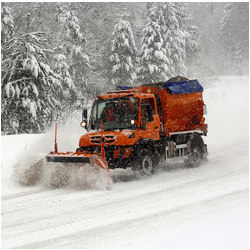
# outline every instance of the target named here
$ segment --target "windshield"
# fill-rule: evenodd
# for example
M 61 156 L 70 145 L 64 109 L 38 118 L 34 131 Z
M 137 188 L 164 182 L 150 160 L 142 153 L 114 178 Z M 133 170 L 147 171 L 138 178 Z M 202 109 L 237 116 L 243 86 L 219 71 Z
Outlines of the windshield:
M 122 97 L 124 98 L 104 99 L 100 99 L 95 102 L 92 110 L 91 129 L 96 130 L 101 129 L 101 121 L 103 121 L 103 130 L 128 129 L 133 129 L 136 127 L 138 114 L 139 100 L 138 98 L 130 97 Z

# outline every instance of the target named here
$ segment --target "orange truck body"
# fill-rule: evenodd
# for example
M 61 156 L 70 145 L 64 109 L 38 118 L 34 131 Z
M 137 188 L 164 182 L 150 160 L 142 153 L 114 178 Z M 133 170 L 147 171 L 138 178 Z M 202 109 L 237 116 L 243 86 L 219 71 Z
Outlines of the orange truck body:
M 136 87 L 120 87 L 118 91 L 109 92 L 100 96 L 96 99 L 91 112 L 89 127 L 94 131 L 86 133 L 80 138 L 78 152 L 101 153 L 101 143 L 103 143 L 105 148 L 105 158 L 109 164 L 109 168 L 114 168 L 121 167 L 125 168 L 135 162 L 139 151 L 145 147 L 147 151 L 151 151 L 155 158 L 159 157 L 159 159 L 166 158 L 171 142 L 178 147 L 184 147 L 184 153 L 189 152 L 186 149 L 188 142 L 194 133 L 201 135 L 207 135 L 207 127 L 204 116 L 204 103 L 202 95 L 203 89 L 196 79 L 191 81 L 186 80 L 181 82 L 171 82 L 153 84 Z M 130 122 L 134 124 L 132 128 L 124 129 L 107 129 L 101 132 L 99 127 L 93 130 L 93 119 L 99 112 L 94 110 L 98 102 L 106 102 L 110 100 L 118 101 L 133 98 L 138 100 L 138 112 L 136 118 Z M 151 101 L 151 110 L 153 110 L 152 116 L 150 121 L 143 120 L 143 99 L 148 106 L 148 101 Z
M 163 130 L 165 135 L 169 137 L 171 132 L 185 131 L 190 130 L 197 130 L 206 131 L 207 127 L 205 123 L 205 119 L 203 116 L 203 108 L 204 102 L 202 96 L 202 91 L 184 94 L 172 94 L 168 92 L 167 88 L 161 88 L 152 86 L 144 86 L 135 88 L 131 88 L 129 92 L 142 93 L 148 93 L 156 94 L 160 97 L 162 110 L 162 116 L 161 121 L 164 125 Z

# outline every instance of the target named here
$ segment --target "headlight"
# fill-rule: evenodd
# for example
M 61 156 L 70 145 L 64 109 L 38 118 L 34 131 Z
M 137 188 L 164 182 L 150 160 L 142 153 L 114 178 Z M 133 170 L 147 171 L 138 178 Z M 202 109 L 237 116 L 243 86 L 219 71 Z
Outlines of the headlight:
M 86 122 L 84 121 L 83 120 L 80 124 L 81 127 L 85 128 L 86 126 Z
M 131 120 L 131 124 L 134 125 L 135 124 L 135 120 Z

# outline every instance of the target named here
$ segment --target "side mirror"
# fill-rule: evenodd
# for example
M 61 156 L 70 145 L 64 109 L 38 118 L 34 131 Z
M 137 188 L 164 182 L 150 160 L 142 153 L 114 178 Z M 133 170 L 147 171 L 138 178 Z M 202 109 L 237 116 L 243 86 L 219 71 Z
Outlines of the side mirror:
M 82 123 L 81 121 L 80 126 L 86 129 L 87 130 L 88 130 L 87 117 L 87 109 L 83 109 L 82 114 Z
M 83 109 L 82 114 L 82 120 L 87 120 L 87 109 Z

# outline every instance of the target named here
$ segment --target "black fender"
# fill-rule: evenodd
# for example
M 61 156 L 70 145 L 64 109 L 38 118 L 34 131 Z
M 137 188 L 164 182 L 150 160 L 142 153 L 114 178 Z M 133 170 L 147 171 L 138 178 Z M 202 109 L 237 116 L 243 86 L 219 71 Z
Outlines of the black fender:
M 136 161 L 138 156 L 142 150 L 147 150 L 151 152 L 154 158 L 154 161 L 156 165 L 159 163 L 160 159 L 160 155 L 156 146 L 156 142 L 149 138 L 145 138 L 147 139 L 141 139 L 136 142 L 133 147 L 132 150 L 131 160 L 134 161 Z
M 140 149 L 138 150 L 145 149 L 149 150 L 153 153 L 157 153 L 157 149 L 155 143 L 155 141 L 151 140 L 153 139 L 147 138 L 145 139 L 141 139 L 137 141 L 134 145 L 134 147 L 136 150 Z

